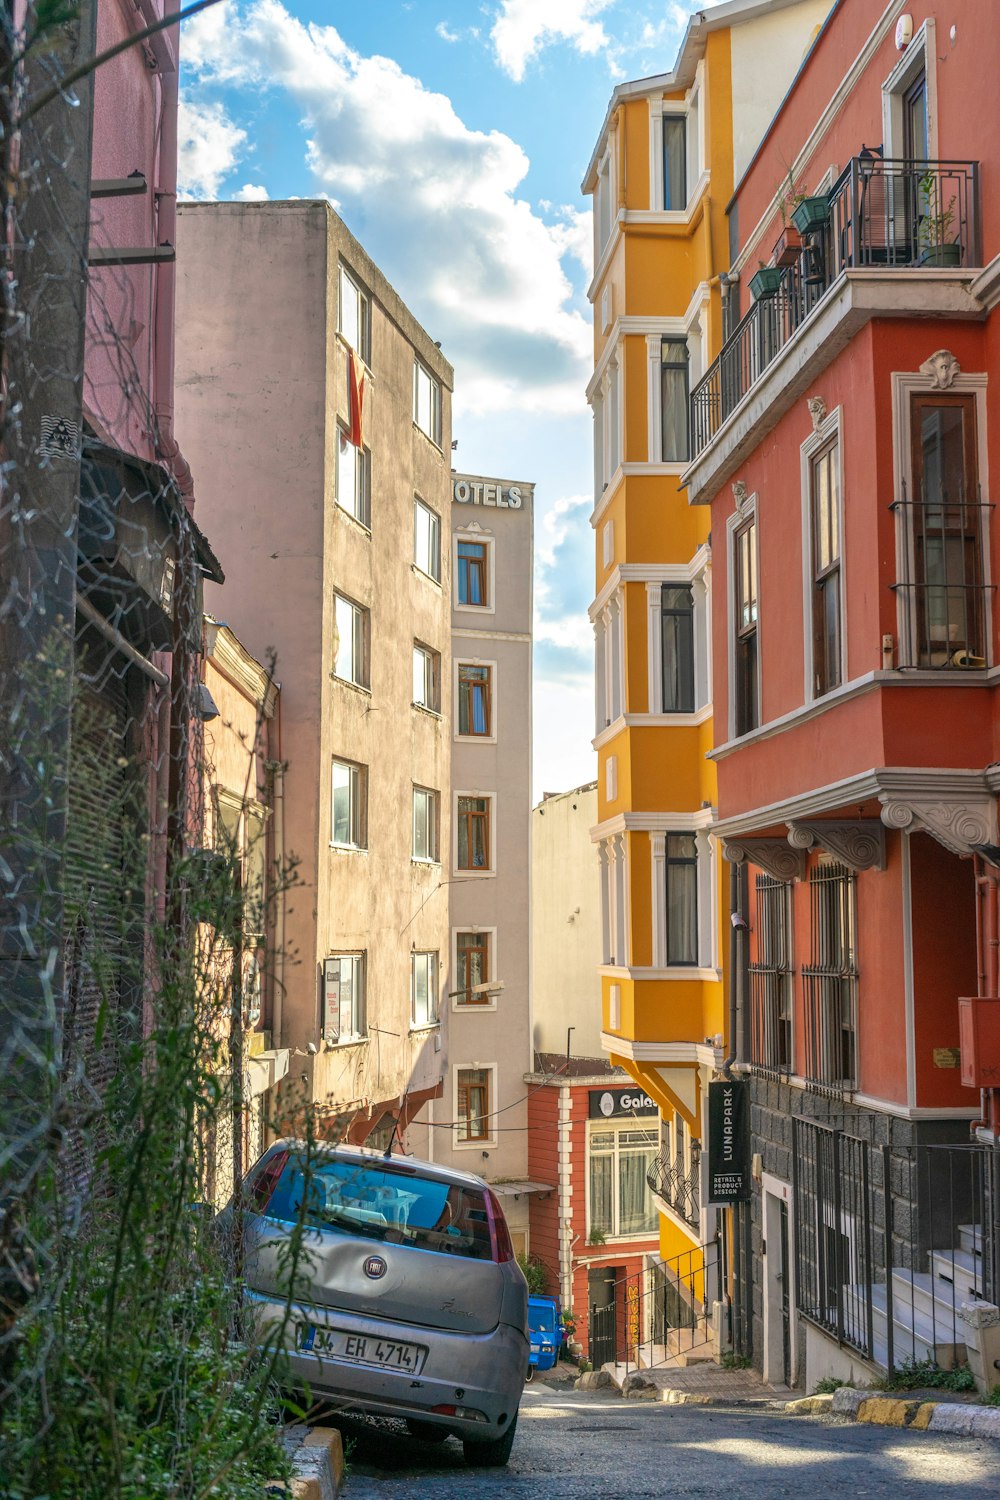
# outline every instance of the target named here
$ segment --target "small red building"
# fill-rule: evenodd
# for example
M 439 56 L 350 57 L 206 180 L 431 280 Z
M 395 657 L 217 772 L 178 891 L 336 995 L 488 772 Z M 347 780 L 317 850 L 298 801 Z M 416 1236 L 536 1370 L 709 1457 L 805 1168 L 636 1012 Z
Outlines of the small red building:
M 754 1197 L 735 1213 L 734 1244 L 746 1284 L 736 1342 L 773 1379 L 795 1382 L 928 1358 L 963 1358 L 962 1300 L 997 1299 L 998 1242 L 993 1182 L 999 1096 L 967 1086 L 987 1076 L 959 1035 L 959 997 L 997 995 L 998 758 L 998 532 L 989 471 L 1000 472 L 999 432 L 988 402 L 1000 334 L 1000 198 L 992 188 L 1000 163 L 996 100 L 988 85 L 1000 52 L 993 8 L 983 0 L 886 8 L 841 0 L 825 23 L 729 206 L 734 255 L 727 293 L 727 343 L 691 396 L 692 460 L 686 474 L 690 502 L 711 506 L 714 556 L 713 643 L 719 838 L 742 873 L 734 983 L 752 1102 Z
M 659 1149 L 658 1108 L 621 1069 L 613 1068 L 602 1058 L 569 1059 L 555 1054 L 537 1054 L 535 1074 L 530 1075 L 528 1173 L 533 1184 L 552 1185 L 533 1192 L 530 1201 L 530 1253 L 546 1267 L 548 1293 L 560 1296 L 564 1311 L 571 1313 L 575 1324 L 572 1345 L 596 1365 L 614 1357 L 614 1348 L 592 1348 L 591 1317 L 594 1309 L 616 1304 L 617 1346 L 621 1348 L 627 1323 L 627 1290 L 631 1279 L 659 1258 L 659 1215 L 646 1177 Z M 638 1327 L 632 1331 L 631 1343 L 640 1339 Z

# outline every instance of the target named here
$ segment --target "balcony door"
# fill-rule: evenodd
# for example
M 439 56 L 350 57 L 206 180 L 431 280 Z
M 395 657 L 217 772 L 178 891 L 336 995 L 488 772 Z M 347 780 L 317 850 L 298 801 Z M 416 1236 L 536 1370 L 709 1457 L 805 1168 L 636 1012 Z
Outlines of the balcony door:
M 929 157 L 929 145 L 926 71 L 922 70 L 902 94 L 902 141 L 904 158 L 908 161 L 926 161 Z

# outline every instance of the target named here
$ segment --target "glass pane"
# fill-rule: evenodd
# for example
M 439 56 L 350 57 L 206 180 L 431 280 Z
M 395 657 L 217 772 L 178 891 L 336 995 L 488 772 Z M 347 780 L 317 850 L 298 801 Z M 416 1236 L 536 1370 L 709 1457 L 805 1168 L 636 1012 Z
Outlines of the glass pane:
M 668 862 L 666 869 L 667 901 L 667 962 L 671 965 L 697 964 L 698 956 L 697 927 L 697 865 L 693 864 Z
M 333 842 L 341 844 L 351 843 L 351 787 L 352 775 L 350 767 L 335 762 L 333 769 Z
M 663 712 L 691 712 L 694 708 L 694 659 L 693 600 L 691 590 L 686 588 L 664 588 L 662 592 L 662 656 Z
M 609 1154 L 595 1154 L 592 1149 L 589 1168 L 590 1188 L 590 1233 L 598 1232 L 606 1236 L 613 1233 L 612 1214 L 613 1210 L 612 1185 L 613 1156 Z M 594 1140 L 590 1143 L 593 1149 Z
M 428 847 L 428 799 L 426 793 L 415 790 L 413 796 L 413 818 L 414 822 L 413 839 L 413 852 L 416 857 L 421 858 L 427 857 Z
M 361 328 L 361 302 L 358 291 L 342 268 L 340 278 L 340 331 L 349 344 L 357 351 L 361 352 L 360 334 Z
M 420 648 L 414 648 L 412 668 L 413 674 L 413 702 L 419 704 L 427 706 L 426 685 L 426 655 Z
M 334 671 L 337 676 L 345 680 L 356 681 L 354 668 L 355 660 L 354 640 L 355 634 L 355 609 L 349 602 L 338 596 L 335 602 L 335 613 L 336 641 Z
M 415 506 L 415 561 L 417 566 L 426 572 L 430 572 L 430 512 L 418 502 Z
M 649 1232 L 656 1228 L 656 1215 L 646 1179 L 646 1171 L 653 1158 L 653 1152 L 627 1149 L 619 1152 L 619 1232 L 624 1235 Z
M 686 119 L 682 116 L 663 116 L 664 189 L 664 207 L 668 210 L 683 210 L 687 203 L 686 166 L 687 147 L 686 142 Z
M 347 438 L 342 429 L 338 429 L 337 487 L 337 498 L 339 505 L 353 515 L 357 516 L 358 460 L 358 450 Z

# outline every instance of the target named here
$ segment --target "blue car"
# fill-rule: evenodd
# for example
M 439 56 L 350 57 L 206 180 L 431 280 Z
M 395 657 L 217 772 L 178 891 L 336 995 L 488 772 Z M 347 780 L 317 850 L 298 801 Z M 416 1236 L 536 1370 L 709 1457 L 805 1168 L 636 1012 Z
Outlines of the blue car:
M 530 1347 L 527 1380 L 531 1380 L 536 1369 L 547 1371 L 554 1367 L 558 1359 L 563 1339 L 563 1331 L 557 1298 L 533 1295 L 528 1297 L 528 1323 Z

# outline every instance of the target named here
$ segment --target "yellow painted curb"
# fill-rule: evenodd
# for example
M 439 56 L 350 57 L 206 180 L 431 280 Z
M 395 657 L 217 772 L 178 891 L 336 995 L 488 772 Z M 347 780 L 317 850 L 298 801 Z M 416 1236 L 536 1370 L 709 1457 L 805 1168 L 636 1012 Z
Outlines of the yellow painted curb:
M 936 1408 L 936 1402 L 922 1402 L 909 1425 L 913 1428 L 921 1430 L 926 1430 Z
M 909 1401 L 882 1397 L 872 1397 L 861 1401 L 856 1414 L 856 1421 L 883 1426 L 904 1427 L 911 1425 L 922 1402 L 913 1400 Z
M 334 1483 L 335 1489 L 338 1493 L 343 1484 L 345 1464 L 341 1431 L 334 1428 L 315 1427 L 307 1435 L 302 1446 L 313 1448 L 319 1447 L 327 1450 L 327 1457 Z

